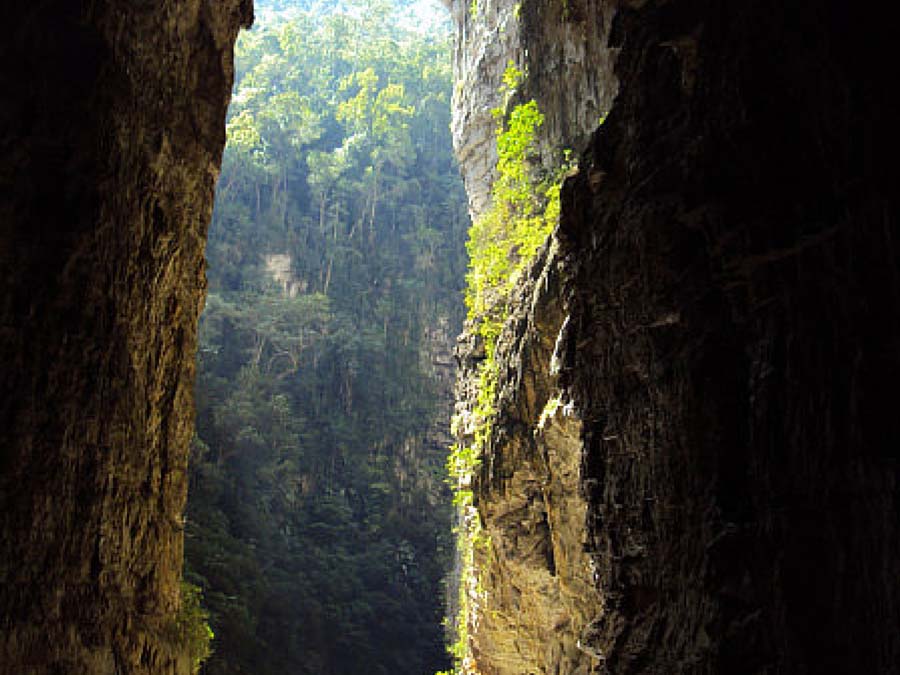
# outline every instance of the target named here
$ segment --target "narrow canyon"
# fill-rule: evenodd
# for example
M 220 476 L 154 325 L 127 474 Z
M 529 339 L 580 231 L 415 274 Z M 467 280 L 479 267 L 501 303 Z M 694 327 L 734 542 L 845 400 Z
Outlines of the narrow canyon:
M 445 0 L 454 25 L 452 135 L 474 226 L 505 232 L 519 220 L 541 226 L 484 259 L 486 283 L 478 275 L 478 246 L 474 244 L 468 320 L 455 346 L 458 369 L 453 419 L 459 548 L 448 601 L 458 675 L 719 674 L 900 674 L 900 422 L 891 393 L 900 379 L 900 256 L 894 164 L 893 52 L 886 7 L 841 2 L 716 2 L 712 0 Z M 180 608 L 199 316 L 207 293 L 204 253 L 224 147 L 238 31 L 254 23 L 252 0 L 105 0 L 35 3 L 14 0 L 5 7 L 0 70 L 0 523 L 0 675 L 188 675 L 197 667 L 175 620 Z M 445 378 L 450 358 L 435 347 Z

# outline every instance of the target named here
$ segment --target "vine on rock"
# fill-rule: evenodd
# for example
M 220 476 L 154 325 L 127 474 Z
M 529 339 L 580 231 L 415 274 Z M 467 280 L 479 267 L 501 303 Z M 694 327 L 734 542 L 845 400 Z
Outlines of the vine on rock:
M 490 208 L 472 224 L 466 246 L 470 258 L 465 299 L 470 323 L 483 343 L 486 356 L 477 370 L 477 399 L 468 419 L 455 417 L 451 430 L 455 438 L 470 438 L 470 443 L 461 441 L 452 447 L 448 462 L 448 472 L 457 509 L 457 549 L 461 570 L 453 629 L 454 641 L 450 649 L 454 657 L 457 675 L 477 674 L 471 655 L 470 630 L 477 620 L 478 606 L 483 596 L 475 554 L 479 547 L 489 553 L 490 543 L 474 504 L 473 479 L 484 453 L 490 444 L 498 394 L 498 367 L 496 349 L 501 330 L 508 317 L 511 292 L 519 278 L 549 236 L 559 219 L 561 182 L 572 167 L 570 152 L 565 150 L 563 160 L 556 170 L 542 173 L 536 167 L 536 133 L 545 120 L 535 100 L 531 100 L 508 109 L 514 94 L 527 75 L 510 62 L 503 77 L 504 104 L 492 111 L 497 123 L 497 177 L 492 187 Z

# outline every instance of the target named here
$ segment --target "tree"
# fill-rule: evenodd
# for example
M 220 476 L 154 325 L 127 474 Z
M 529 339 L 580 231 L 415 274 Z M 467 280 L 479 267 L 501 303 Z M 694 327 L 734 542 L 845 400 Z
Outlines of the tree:
M 447 554 L 442 533 L 449 528 L 449 499 L 438 475 L 444 462 L 444 446 L 423 441 L 441 421 L 426 329 L 439 325 L 460 325 L 466 202 L 452 158 L 449 135 L 449 43 L 446 36 L 411 35 L 390 22 L 391 2 L 357 3 L 346 13 L 291 12 L 239 37 L 235 90 L 227 127 L 229 135 L 208 246 L 210 294 L 201 324 L 197 392 L 197 434 L 192 451 L 186 545 L 187 578 L 202 589 L 216 638 L 215 651 L 204 669 L 209 675 L 299 673 L 334 675 L 363 672 L 419 675 L 447 666 L 442 644 L 440 587 Z M 277 281 L 265 262 L 275 254 L 285 261 Z

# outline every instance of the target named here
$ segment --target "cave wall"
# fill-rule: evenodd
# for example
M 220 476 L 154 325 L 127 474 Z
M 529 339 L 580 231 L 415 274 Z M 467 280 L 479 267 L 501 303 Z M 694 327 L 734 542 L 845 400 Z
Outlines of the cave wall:
M 569 282 L 571 388 L 585 418 L 584 477 L 591 506 L 589 536 L 607 605 L 590 636 L 613 672 L 842 673 L 896 673 L 900 659 L 900 534 L 897 520 L 900 423 L 887 393 L 900 373 L 899 277 L 895 197 L 888 188 L 891 111 L 883 87 L 888 39 L 876 15 L 838 3 L 748 3 L 740 8 L 701 2 L 677 6 L 659 2 L 621 10 L 613 30 L 622 89 L 608 121 L 592 140 L 580 175 L 568 187 L 560 240 L 573 262 Z
M 592 560 L 585 549 L 587 504 L 580 486 L 582 423 L 565 397 L 554 361 L 558 335 L 566 318 L 563 301 L 563 269 L 557 244 L 543 249 L 513 294 L 511 318 L 498 341 L 496 361 L 501 364 L 498 412 L 476 484 L 476 502 L 488 544 L 473 547 L 477 578 L 465 580 L 471 611 L 468 622 L 472 658 L 463 664 L 463 672 L 490 675 L 525 673 L 587 675 L 598 659 L 579 641 L 603 602 L 593 582 Z M 618 84 L 612 70 L 615 52 L 605 44 L 614 14 L 610 3 L 591 0 L 571 0 L 565 3 L 456 0 L 451 9 L 456 26 L 452 136 L 475 219 L 488 207 L 496 157 L 496 120 L 492 110 L 535 100 L 543 116 L 531 160 L 536 167 L 555 168 L 563 161 L 564 150 L 582 147 L 612 104 Z M 486 352 L 475 325 L 468 323 L 456 350 L 460 365 L 454 426 L 460 447 L 472 446 L 476 432 L 480 365 Z M 503 90 L 503 74 L 510 62 L 527 75 L 513 93 Z
M 545 118 L 538 136 L 537 163 L 549 168 L 559 165 L 565 148 L 575 151 L 583 147 L 601 116 L 608 112 L 616 91 L 616 80 L 612 71 L 614 50 L 607 48 L 606 40 L 614 13 L 608 0 L 567 0 L 563 2 L 512 2 L 508 0 L 453 0 L 448 3 L 455 27 L 453 64 L 455 84 L 453 94 L 451 131 L 473 218 L 482 213 L 488 204 L 496 159 L 496 120 L 492 112 L 496 107 L 509 107 L 535 99 Z M 508 100 L 503 87 L 503 75 L 510 63 L 528 75 Z
M 900 374 L 900 263 L 890 148 L 894 145 L 890 40 L 882 12 L 839 3 L 618 2 L 611 23 L 594 23 L 589 38 L 609 47 L 619 92 L 581 158 L 579 172 L 564 186 L 561 225 L 516 292 L 515 311 L 501 336 L 500 412 L 475 490 L 478 510 L 493 541 L 482 561 L 484 595 L 472 623 L 473 671 L 502 674 L 576 672 L 566 649 L 539 649 L 539 645 L 569 645 L 580 617 L 544 626 L 539 640 L 520 637 L 542 629 L 517 602 L 535 578 L 520 565 L 505 564 L 516 538 L 531 545 L 531 571 L 543 564 L 549 589 L 565 576 L 555 563 L 550 486 L 577 459 L 586 515 L 580 530 L 569 527 L 562 541 L 585 548 L 595 596 L 575 646 L 590 657 L 586 673 L 896 673 L 900 662 L 900 550 L 898 472 L 900 425 L 891 391 Z M 479 344 L 463 338 L 459 410 L 472 409 Z M 555 392 L 562 397 L 564 439 L 540 435 L 540 405 Z M 542 43 L 547 32 L 520 30 L 516 48 L 532 54 L 560 46 Z M 470 102 L 458 111 L 456 136 L 482 138 Z M 543 132 L 542 147 L 573 142 L 551 124 Z M 529 494 L 531 507 L 507 518 L 514 500 Z M 563 69 L 552 85 L 558 91 L 575 90 Z M 540 101 L 541 87 L 532 82 L 528 94 Z M 472 199 L 476 215 L 487 193 Z M 471 175 L 491 175 L 476 163 Z
M 181 568 L 186 455 L 193 424 L 192 389 L 196 325 L 204 294 L 203 248 L 225 136 L 224 118 L 232 81 L 232 47 L 239 26 L 252 22 L 251 0 L 117 1 L 34 3 L 16 1 L 5 4 L 0 79 L 4 99 L 0 111 L 0 467 L 0 673 L 184 673 L 191 665 L 173 627 Z

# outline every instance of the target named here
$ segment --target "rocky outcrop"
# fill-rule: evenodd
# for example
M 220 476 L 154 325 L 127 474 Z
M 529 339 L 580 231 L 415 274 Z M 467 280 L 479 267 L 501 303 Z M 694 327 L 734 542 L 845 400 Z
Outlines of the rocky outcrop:
M 580 487 L 581 418 L 568 395 L 560 386 L 558 364 L 552 363 L 563 324 L 562 268 L 558 247 L 554 244 L 542 252 L 516 290 L 510 322 L 499 339 L 496 361 L 501 364 L 499 412 L 475 484 L 475 500 L 489 543 L 473 546 L 477 580 L 462 581 L 471 588 L 469 631 L 475 664 L 465 664 L 483 674 L 587 673 L 600 661 L 578 642 L 603 601 L 593 583 L 592 561 L 584 549 L 586 506 Z M 455 2 L 451 10 L 457 23 L 453 123 L 454 143 L 468 192 L 471 212 L 477 218 L 488 205 L 496 153 L 494 108 L 535 100 L 545 119 L 537 138 L 535 164 L 550 168 L 560 165 L 564 149 L 582 146 L 611 105 L 617 84 L 612 74 L 612 54 L 603 40 L 611 25 L 612 11 L 605 3 L 588 1 L 558 3 L 481 0 L 477 3 Z M 460 376 L 457 387 L 456 426 L 462 446 L 472 445 L 478 396 L 478 369 L 486 351 L 471 324 L 459 343 Z M 510 97 L 503 89 L 503 74 L 510 62 L 527 75 Z
M 547 167 L 558 165 L 565 148 L 575 150 L 582 147 L 602 116 L 609 110 L 616 90 L 615 78 L 612 73 L 613 53 L 606 46 L 605 38 L 611 25 L 613 11 L 608 0 L 567 0 L 563 2 L 492 0 L 452 0 L 451 11 L 455 25 L 453 116 L 451 126 L 455 149 L 465 183 L 473 216 L 481 215 L 488 203 L 496 159 L 495 133 L 497 122 L 491 112 L 495 108 L 535 99 L 545 118 L 539 141 L 539 161 Z M 508 102 L 503 91 L 503 75 L 510 62 L 528 75 Z
M 6 34 L 0 48 L 4 101 L 0 115 L 0 284 L 0 462 L 0 671 L 4 673 L 184 673 L 191 668 L 173 621 L 179 599 L 186 456 L 193 423 L 192 387 L 196 324 L 204 293 L 203 246 L 225 134 L 224 117 L 232 79 L 232 46 L 239 26 L 252 20 L 250 0 L 194 0 L 152 3 L 107 1 L 78 3 L 13 3 L 4 10 Z
M 474 545 L 475 575 L 470 621 L 471 649 L 476 665 L 469 671 L 489 675 L 505 673 L 563 673 L 586 675 L 595 661 L 579 644 L 580 636 L 603 603 L 593 583 L 591 560 L 585 549 L 586 504 L 580 486 L 582 421 L 567 395 L 560 389 L 558 360 L 565 319 L 561 302 L 561 268 L 557 246 L 545 247 L 517 289 L 510 320 L 499 338 L 495 358 L 500 367 L 498 404 L 489 444 L 475 478 L 475 501 L 486 538 Z M 478 399 L 478 369 L 485 356 L 481 339 L 471 332 L 462 337 L 458 353 L 462 367 L 457 389 L 458 399 L 456 417 L 462 443 L 470 444 L 474 429 L 473 410 Z
M 626 673 L 895 673 L 900 662 L 900 529 L 897 524 L 900 423 L 887 393 L 900 375 L 900 293 L 896 198 L 888 187 L 893 112 L 883 83 L 889 81 L 885 17 L 841 3 L 745 3 L 741 7 L 702 2 L 620 2 L 609 36 L 620 91 L 564 191 L 562 221 L 552 243 L 517 290 L 518 303 L 500 338 L 499 413 L 475 488 L 475 502 L 492 541 L 480 561 L 483 594 L 472 624 L 473 669 L 486 673 L 601 672 Z M 573 551 L 584 542 L 595 585 L 559 617 L 549 610 L 563 607 L 559 541 Z M 474 101 L 457 96 L 457 145 L 469 183 L 489 173 L 465 153 L 486 135 Z M 478 29 L 465 25 L 457 59 L 480 77 Z M 560 48 L 541 32 L 518 30 L 516 45 L 530 55 Z M 559 435 L 535 433 L 547 401 L 559 396 Z M 538 87 L 529 68 L 529 96 L 541 101 L 541 86 L 568 91 L 565 74 Z M 464 378 L 480 357 L 478 344 L 463 340 Z M 565 529 L 554 523 L 554 502 L 571 499 Z M 607 22 L 588 22 L 589 40 L 605 45 Z M 460 411 L 472 408 L 472 377 L 460 383 Z M 550 123 L 544 128 L 544 144 L 573 142 Z M 581 505 L 568 477 L 575 454 L 580 464 Z M 574 625 L 584 662 L 569 660 Z M 488 194 L 483 187 L 471 200 L 476 214 Z M 493 86 L 484 90 L 485 109 L 497 104 Z M 492 4 L 497 17 L 515 5 Z

